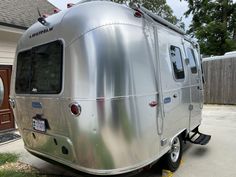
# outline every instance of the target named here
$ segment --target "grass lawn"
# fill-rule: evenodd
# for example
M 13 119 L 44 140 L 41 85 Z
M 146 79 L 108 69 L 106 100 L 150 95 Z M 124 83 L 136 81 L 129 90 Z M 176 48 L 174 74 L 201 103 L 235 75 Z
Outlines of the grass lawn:
M 12 170 L 1 170 L 0 172 L 0 176 L 3 177 L 41 177 L 38 175 L 33 173 L 19 172 Z
M 0 166 L 5 164 L 6 163 L 16 162 L 18 160 L 19 156 L 18 154 L 8 153 L 0 153 Z

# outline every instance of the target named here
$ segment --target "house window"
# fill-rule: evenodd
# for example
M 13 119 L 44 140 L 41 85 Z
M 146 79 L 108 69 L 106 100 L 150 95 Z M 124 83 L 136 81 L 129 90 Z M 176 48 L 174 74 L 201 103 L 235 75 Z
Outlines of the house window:
M 184 79 L 185 75 L 184 74 L 184 69 L 182 59 L 181 51 L 179 47 L 174 46 L 170 46 L 170 57 L 172 64 L 174 72 L 175 77 L 177 80 L 180 79 Z
M 196 60 L 194 53 L 194 50 L 191 48 L 187 48 L 187 55 L 189 59 L 189 63 L 191 70 L 192 73 L 197 73 L 197 69 Z
M 61 41 L 56 41 L 50 43 L 35 47 L 29 50 L 19 53 L 17 58 L 16 79 L 16 84 L 15 89 L 17 94 L 56 94 L 60 93 L 62 86 L 62 70 L 63 46 Z

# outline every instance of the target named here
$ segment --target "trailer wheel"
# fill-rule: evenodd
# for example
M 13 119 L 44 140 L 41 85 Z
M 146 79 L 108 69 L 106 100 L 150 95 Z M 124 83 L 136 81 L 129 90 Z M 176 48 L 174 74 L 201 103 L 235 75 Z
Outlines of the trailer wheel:
M 171 171 L 172 172 L 176 171 L 178 168 L 180 164 L 182 157 L 182 148 L 183 144 L 182 137 L 180 136 L 178 136 L 174 138 L 172 143 L 171 148 L 169 152 L 163 156 L 163 167 L 166 169 Z

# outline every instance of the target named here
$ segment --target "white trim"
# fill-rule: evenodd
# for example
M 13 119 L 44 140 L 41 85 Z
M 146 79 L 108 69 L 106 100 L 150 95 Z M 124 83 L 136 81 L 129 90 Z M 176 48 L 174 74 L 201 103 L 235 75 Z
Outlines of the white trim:
M 0 25 L 0 31 L 10 32 L 19 34 L 23 34 L 25 30 L 11 27 L 7 27 L 7 26 Z
M 14 57 L 13 59 L 12 59 L 5 60 L 7 59 L 3 60 L 5 59 L 0 59 L 0 65 L 8 65 L 12 66 L 14 61 Z
M 215 60 L 231 59 L 236 59 L 236 54 L 231 54 L 229 55 L 215 56 L 204 58 L 203 57 L 203 62 Z

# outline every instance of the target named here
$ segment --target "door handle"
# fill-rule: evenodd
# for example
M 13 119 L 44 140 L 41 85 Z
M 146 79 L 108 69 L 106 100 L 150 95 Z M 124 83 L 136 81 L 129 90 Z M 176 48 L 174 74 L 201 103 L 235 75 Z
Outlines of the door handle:
M 173 98 L 177 98 L 178 97 L 176 93 L 175 95 L 174 93 Z

